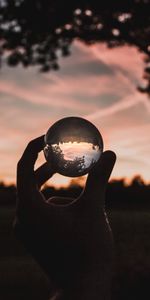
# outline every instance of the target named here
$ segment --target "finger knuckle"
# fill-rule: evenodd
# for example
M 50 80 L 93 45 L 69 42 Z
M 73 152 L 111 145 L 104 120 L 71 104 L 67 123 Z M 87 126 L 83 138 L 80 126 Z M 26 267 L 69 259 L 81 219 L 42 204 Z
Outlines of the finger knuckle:
M 27 149 L 31 149 L 33 147 L 34 143 L 34 139 L 30 141 L 27 145 Z
M 21 157 L 17 164 L 17 169 L 20 169 L 22 167 L 23 163 L 23 159 Z

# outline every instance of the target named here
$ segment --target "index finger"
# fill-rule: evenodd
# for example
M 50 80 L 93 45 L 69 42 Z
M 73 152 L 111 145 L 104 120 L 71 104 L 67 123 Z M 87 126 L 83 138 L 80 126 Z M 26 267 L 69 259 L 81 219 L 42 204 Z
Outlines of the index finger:
M 29 142 L 21 158 L 18 163 L 17 168 L 17 186 L 18 190 L 22 189 L 24 187 L 28 188 L 32 186 L 32 187 L 36 185 L 34 171 L 34 165 L 38 156 L 38 153 L 43 149 L 44 145 L 44 135 L 41 136 Z
M 30 141 L 25 149 L 23 154 L 18 164 L 22 166 L 26 165 L 27 168 L 31 167 L 33 168 L 39 152 L 44 149 L 44 135 L 41 136 L 35 139 Z

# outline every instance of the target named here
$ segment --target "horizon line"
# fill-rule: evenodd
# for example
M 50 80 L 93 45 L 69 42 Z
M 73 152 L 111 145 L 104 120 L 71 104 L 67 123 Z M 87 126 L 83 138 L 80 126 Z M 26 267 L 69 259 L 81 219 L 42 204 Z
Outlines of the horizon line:
M 43 184 L 43 186 L 54 187 L 55 189 L 59 189 L 63 188 L 67 189 L 68 188 L 72 186 L 70 185 L 77 185 L 83 187 L 85 183 L 84 183 L 82 183 L 82 179 L 85 182 L 86 180 L 86 178 L 84 177 L 88 176 L 88 174 L 80 177 L 78 177 L 70 178 L 70 180 L 68 184 L 53 184 L 48 183 L 48 181 Z M 142 175 L 138 174 L 135 174 L 135 175 L 129 178 L 125 177 L 114 177 L 109 180 L 108 183 L 110 183 L 114 181 L 123 181 L 126 186 L 130 186 L 132 184 L 133 180 L 137 178 L 141 179 L 141 182 L 143 182 L 145 186 L 150 185 L 150 179 L 148 180 L 144 179 Z M 15 181 L 8 181 L 8 182 L 2 179 L 0 179 L 0 186 L 2 185 L 6 187 L 13 186 L 17 186 Z

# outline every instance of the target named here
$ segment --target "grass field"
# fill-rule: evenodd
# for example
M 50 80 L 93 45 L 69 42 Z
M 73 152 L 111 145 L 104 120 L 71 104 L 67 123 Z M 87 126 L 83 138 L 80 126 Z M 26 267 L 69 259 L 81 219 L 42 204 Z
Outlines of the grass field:
M 116 248 L 116 256 L 112 294 L 112 300 L 119 300 L 150 299 L 150 293 L 149 289 L 150 281 L 150 212 L 138 211 L 113 211 L 109 213 L 109 219 L 113 232 Z M 48 280 L 40 268 L 27 252 L 15 238 L 12 231 L 12 224 L 14 216 L 14 208 L 2 207 L 0 209 L 0 300 L 44 300 L 48 299 L 49 291 L 49 284 Z

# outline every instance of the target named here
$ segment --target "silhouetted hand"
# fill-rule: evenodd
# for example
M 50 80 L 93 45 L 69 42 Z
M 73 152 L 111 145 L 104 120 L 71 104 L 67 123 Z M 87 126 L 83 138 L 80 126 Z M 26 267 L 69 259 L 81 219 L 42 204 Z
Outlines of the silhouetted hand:
M 17 190 L 18 194 L 16 214 L 15 230 L 17 235 L 42 267 L 52 281 L 55 288 L 62 291 L 62 299 L 66 300 L 106 300 L 110 299 L 110 291 L 113 255 L 113 242 L 112 235 L 105 211 L 104 203 L 106 186 L 115 162 L 116 158 L 114 152 L 108 151 L 103 153 L 95 167 L 89 173 L 85 187 L 79 198 L 75 199 L 67 198 L 54 197 L 46 201 L 43 195 L 39 190 L 40 186 L 54 174 L 55 170 L 46 163 L 34 172 L 34 165 L 39 152 L 44 148 L 44 135 L 29 143 L 18 163 L 17 174 Z

